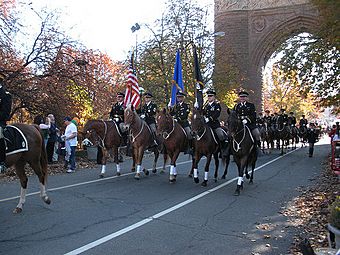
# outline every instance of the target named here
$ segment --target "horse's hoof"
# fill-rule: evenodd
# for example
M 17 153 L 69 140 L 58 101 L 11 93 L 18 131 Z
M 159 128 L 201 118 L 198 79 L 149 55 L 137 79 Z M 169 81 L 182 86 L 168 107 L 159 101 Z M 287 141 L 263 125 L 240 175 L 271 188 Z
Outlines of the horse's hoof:
M 46 197 L 43 197 L 43 201 L 47 204 L 49 204 L 47 205 L 51 204 L 51 201 L 48 196 L 44 196 Z
M 197 183 L 199 183 L 199 178 L 194 178 L 194 182 Z
M 253 180 L 251 180 L 250 179 L 249 184 L 253 184 Z
M 226 179 L 226 176 L 224 175 L 222 175 L 221 179 Z
M 116 176 L 120 176 L 121 174 L 122 173 L 118 172 L 117 171 Z
M 137 173 L 136 174 L 134 177 L 136 180 L 140 180 L 140 175 L 141 174 Z
M 153 173 L 157 173 L 157 169 L 153 169 L 152 172 Z
M 246 178 L 249 179 L 250 179 L 250 175 L 248 174 L 246 174 Z
M 143 169 L 144 174 L 147 176 L 149 175 L 149 171 L 147 169 Z
M 13 211 L 14 214 L 17 214 L 22 212 L 22 208 L 20 208 L 16 207 Z
M 207 182 L 208 181 L 204 180 L 201 185 L 202 187 L 206 187 L 207 186 Z
M 132 167 L 131 172 L 135 172 L 136 171 L 134 167 L 133 169 Z
M 176 182 L 176 180 L 174 179 L 169 179 L 169 183 L 172 184 Z
M 104 178 L 104 174 L 100 174 L 99 177 L 100 178 Z
M 243 181 L 242 184 L 240 186 L 240 190 L 243 190 L 244 186 L 243 188 Z
M 188 175 L 189 178 L 193 178 L 193 175 L 191 174 Z
M 214 179 L 215 183 L 218 181 L 218 178 L 216 178 Z

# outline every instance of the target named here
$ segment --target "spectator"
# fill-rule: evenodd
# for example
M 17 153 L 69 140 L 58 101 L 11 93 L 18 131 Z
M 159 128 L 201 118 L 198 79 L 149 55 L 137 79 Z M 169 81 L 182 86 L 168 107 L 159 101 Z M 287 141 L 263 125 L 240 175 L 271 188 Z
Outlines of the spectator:
M 49 117 L 46 117 L 45 119 L 45 123 L 41 123 L 40 122 L 39 127 L 41 130 L 43 135 L 45 147 L 47 146 L 47 144 L 49 137 L 49 130 L 51 126 L 51 121 Z
M 53 114 L 49 114 L 48 117 L 50 120 L 49 136 L 48 139 L 46 149 L 47 153 L 48 163 L 50 164 L 54 162 L 58 161 L 58 158 L 55 158 L 54 154 L 56 154 L 56 149 L 55 149 L 57 141 L 57 130 L 58 130 L 55 122 L 55 118 Z
M 317 141 L 318 137 L 318 135 L 316 131 L 314 123 L 310 123 L 310 127 L 307 130 L 307 140 L 309 144 L 309 157 L 312 157 L 313 155 L 314 149 L 314 145 Z
M 77 127 L 74 123 L 70 122 L 73 120 L 69 117 L 64 117 L 64 122 L 66 126 L 65 132 L 62 138 L 65 142 L 66 152 L 65 160 L 65 164 L 67 167 L 69 162 L 70 166 L 70 167 L 67 171 L 67 173 L 71 173 L 75 172 L 76 166 L 75 158 L 75 154 L 77 143 Z

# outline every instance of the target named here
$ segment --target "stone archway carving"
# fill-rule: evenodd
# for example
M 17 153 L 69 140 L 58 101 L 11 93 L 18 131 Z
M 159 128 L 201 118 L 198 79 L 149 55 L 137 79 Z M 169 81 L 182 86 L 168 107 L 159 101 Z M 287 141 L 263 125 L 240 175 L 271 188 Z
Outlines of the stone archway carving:
M 244 87 L 253 92 L 252 100 L 258 108 L 261 106 L 262 78 L 262 69 L 270 57 L 282 42 L 299 33 L 304 32 L 313 33 L 318 25 L 318 10 L 307 0 L 215 0 L 215 31 L 221 31 L 225 32 L 225 37 L 215 40 L 215 54 L 216 58 L 215 71 L 215 77 L 219 77 L 219 80 L 223 79 L 223 75 L 227 74 L 226 66 L 231 66 L 237 69 L 239 74 L 238 80 Z

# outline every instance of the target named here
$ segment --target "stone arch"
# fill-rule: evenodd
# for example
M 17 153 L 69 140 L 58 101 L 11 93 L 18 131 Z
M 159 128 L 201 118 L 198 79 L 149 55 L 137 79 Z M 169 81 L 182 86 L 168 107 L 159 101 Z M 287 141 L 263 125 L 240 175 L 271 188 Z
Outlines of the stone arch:
M 278 48 L 278 47 L 288 39 L 293 36 L 303 32 L 314 33 L 318 25 L 318 23 L 314 16 L 297 16 L 278 25 L 274 27 L 258 41 L 250 57 L 251 65 L 260 68 L 264 66 L 267 62 L 271 56 Z
M 308 32 L 312 33 L 316 30 L 319 23 L 319 14 L 317 8 L 311 4 L 309 0 L 280 0 L 276 1 L 262 0 L 215 0 L 215 31 L 223 31 L 227 35 L 222 39 L 215 40 L 215 67 L 214 74 L 216 81 L 228 80 L 228 70 L 229 66 L 235 70 L 230 70 L 238 75 L 235 80 L 248 90 L 252 92 L 252 100 L 258 109 L 262 106 L 262 69 L 270 57 L 278 48 L 283 42 L 293 36 L 302 32 Z

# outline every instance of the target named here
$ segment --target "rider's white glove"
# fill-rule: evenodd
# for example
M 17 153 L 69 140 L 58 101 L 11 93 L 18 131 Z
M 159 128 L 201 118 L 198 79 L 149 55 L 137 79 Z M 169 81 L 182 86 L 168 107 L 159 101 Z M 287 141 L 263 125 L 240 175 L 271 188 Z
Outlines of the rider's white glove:
M 66 135 L 62 135 L 60 138 L 65 141 L 66 139 Z
M 145 115 L 143 114 L 140 116 L 143 120 L 145 117 Z
M 205 118 L 205 123 L 208 123 L 209 122 L 209 118 L 205 117 L 204 120 Z
M 119 122 L 119 118 L 114 118 L 115 123 L 116 122 Z
M 247 120 L 245 119 L 243 119 L 242 122 L 245 126 L 247 124 Z
M 199 106 L 197 100 L 194 104 L 194 108 L 197 108 L 198 110 Z
M 171 102 L 171 100 L 168 105 L 168 107 L 172 107 Z

